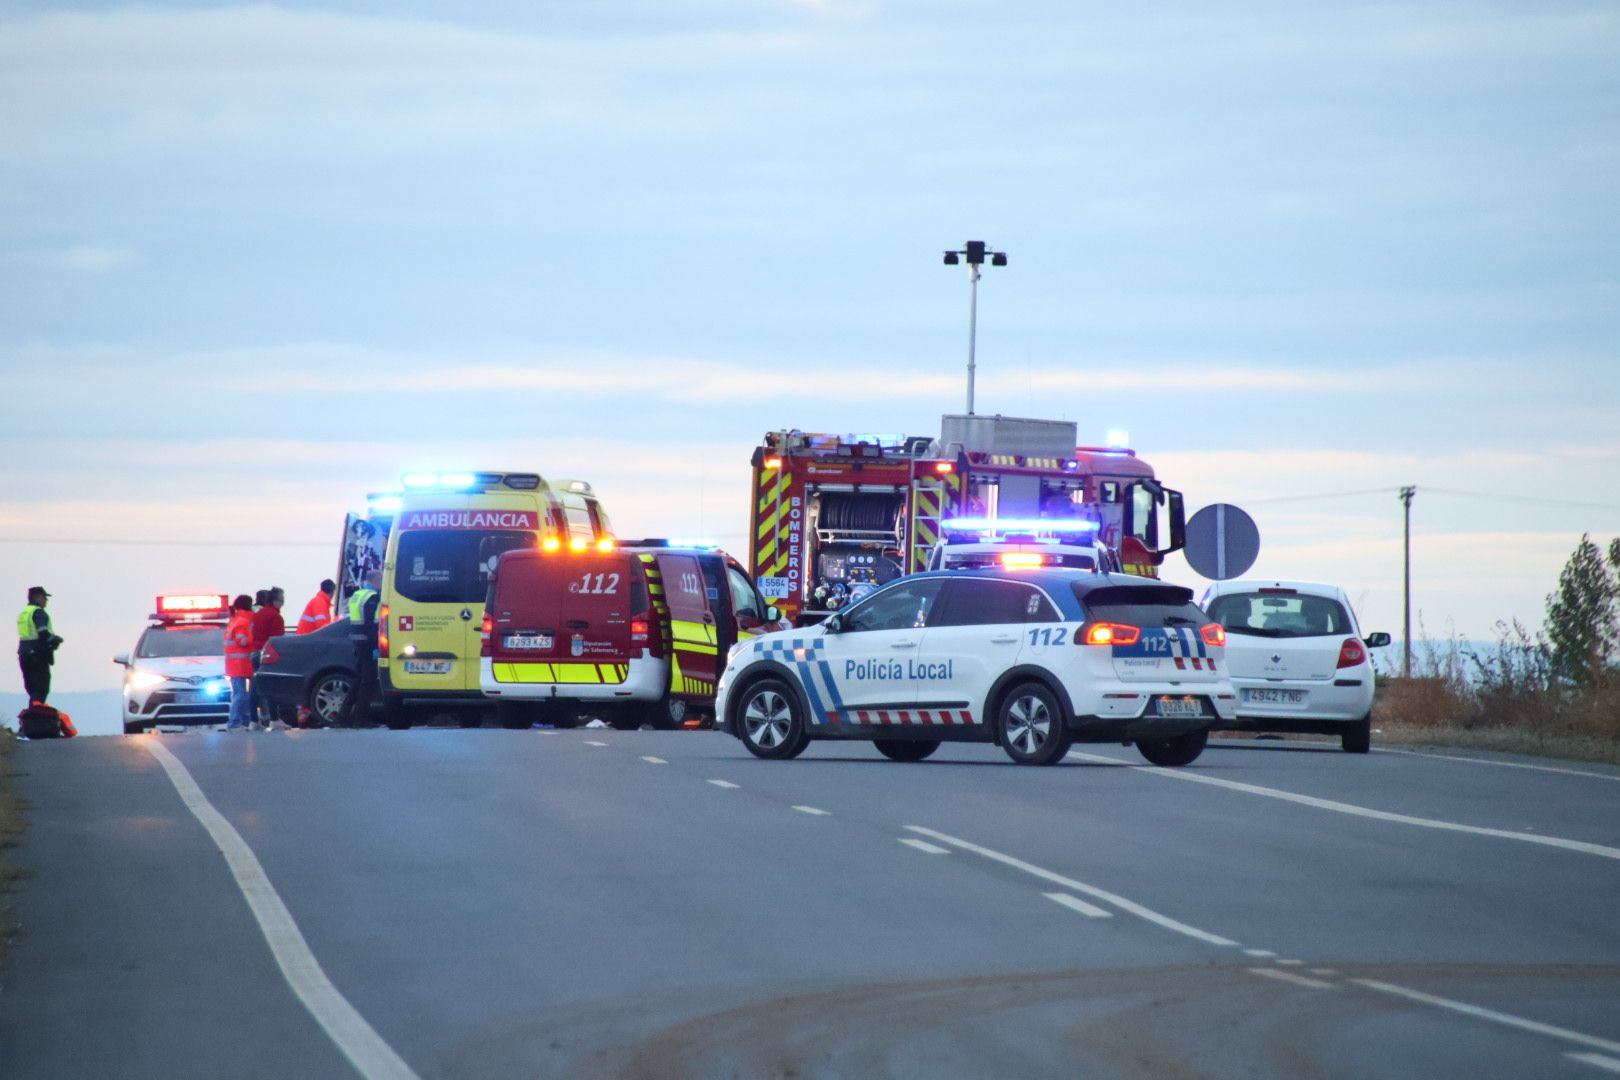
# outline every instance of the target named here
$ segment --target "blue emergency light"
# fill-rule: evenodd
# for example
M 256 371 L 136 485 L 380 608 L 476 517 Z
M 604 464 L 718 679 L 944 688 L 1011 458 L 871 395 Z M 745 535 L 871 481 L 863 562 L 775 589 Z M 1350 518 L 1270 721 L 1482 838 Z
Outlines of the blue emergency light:
M 473 487 L 477 482 L 477 477 L 471 473 L 461 472 L 432 473 L 428 472 L 414 472 L 405 474 L 401 478 L 402 486 L 409 489 L 424 489 L 438 487 L 448 489 L 455 489 Z
M 1087 533 L 1096 531 L 1099 527 L 1096 522 L 1080 520 L 1030 519 L 969 517 L 949 519 L 943 522 L 943 528 L 952 532 L 1009 533 Z

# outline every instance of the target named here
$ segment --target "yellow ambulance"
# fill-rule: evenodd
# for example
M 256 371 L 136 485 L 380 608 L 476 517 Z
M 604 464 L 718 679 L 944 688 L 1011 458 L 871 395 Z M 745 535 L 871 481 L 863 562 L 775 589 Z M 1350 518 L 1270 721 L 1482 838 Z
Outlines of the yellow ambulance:
M 487 590 L 500 554 L 522 548 L 583 550 L 611 543 L 611 525 L 589 484 L 578 480 L 547 481 L 533 472 L 448 472 L 405 474 L 387 542 L 378 615 L 378 678 L 387 726 L 401 730 L 441 712 L 454 715 L 464 727 L 478 727 L 493 708 L 480 689 L 480 632 Z

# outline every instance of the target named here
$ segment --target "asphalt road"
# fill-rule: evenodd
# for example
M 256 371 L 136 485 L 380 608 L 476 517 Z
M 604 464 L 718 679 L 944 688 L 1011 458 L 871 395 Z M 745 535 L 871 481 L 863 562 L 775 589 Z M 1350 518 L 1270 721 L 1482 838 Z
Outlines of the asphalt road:
M 946 748 L 924 764 L 891 764 L 863 744 L 817 744 L 798 762 L 758 762 L 719 733 L 437 730 L 113 737 L 23 745 L 18 760 L 32 823 L 16 859 L 36 874 L 16 903 L 21 929 L 0 979 L 0 1073 L 6 1077 L 495 1076 L 663 1077 L 1604 1077 L 1620 1069 L 1620 769 L 1495 757 L 1484 763 L 1392 751 L 1358 757 L 1296 743 L 1218 743 L 1188 770 L 1143 769 L 1133 749 L 1083 746 L 1060 768 L 1018 769 L 991 747 Z

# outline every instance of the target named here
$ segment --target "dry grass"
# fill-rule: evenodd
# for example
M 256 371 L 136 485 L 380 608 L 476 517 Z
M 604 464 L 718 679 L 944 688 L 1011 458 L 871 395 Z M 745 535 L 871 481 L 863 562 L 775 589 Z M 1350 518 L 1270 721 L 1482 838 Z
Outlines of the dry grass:
M 0 961 L 4 960 L 10 939 L 15 929 L 11 921 L 9 895 L 23 876 L 23 872 L 14 866 L 9 856 L 24 826 L 22 803 L 13 790 L 11 766 L 12 756 L 17 744 L 16 736 L 10 730 L 0 729 Z

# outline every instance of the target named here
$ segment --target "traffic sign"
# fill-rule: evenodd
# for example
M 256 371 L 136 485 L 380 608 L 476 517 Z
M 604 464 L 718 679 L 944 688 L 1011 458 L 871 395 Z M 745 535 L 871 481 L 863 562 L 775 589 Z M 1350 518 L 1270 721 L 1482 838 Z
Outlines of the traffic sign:
M 1255 564 L 1260 548 L 1259 530 L 1252 517 L 1240 508 L 1229 504 L 1213 504 L 1200 510 L 1187 522 L 1184 555 L 1194 570 L 1202 576 L 1214 580 L 1224 580 L 1241 576 Z

